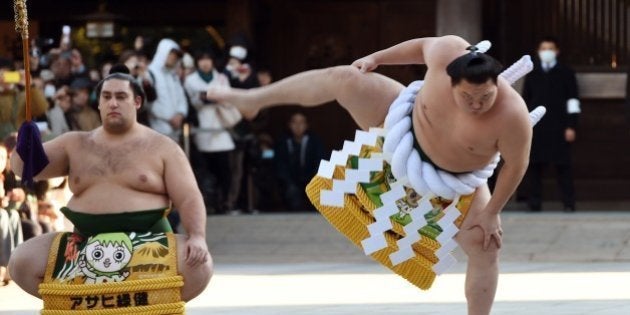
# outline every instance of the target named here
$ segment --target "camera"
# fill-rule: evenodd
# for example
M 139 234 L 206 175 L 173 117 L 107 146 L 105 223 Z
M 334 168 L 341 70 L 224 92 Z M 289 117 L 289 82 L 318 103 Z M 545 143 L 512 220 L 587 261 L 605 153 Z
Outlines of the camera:
M 19 83 L 21 78 L 20 72 L 16 71 L 6 71 L 4 72 L 3 73 L 3 81 L 10 84 L 13 83 Z

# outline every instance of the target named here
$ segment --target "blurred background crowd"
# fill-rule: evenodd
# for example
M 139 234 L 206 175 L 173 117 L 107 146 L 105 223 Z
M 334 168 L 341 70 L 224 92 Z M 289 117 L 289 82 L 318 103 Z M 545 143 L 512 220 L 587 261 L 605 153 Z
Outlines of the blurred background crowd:
M 313 176 L 324 153 L 323 146 L 318 136 L 309 131 L 308 118 L 303 112 L 295 111 L 287 119 L 284 133 L 275 137 L 265 132 L 266 112 L 253 121 L 244 120 L 235 108 L 206 99 L 206 89 L 215 85 L 248 89 L 272 83 L 272 75 L 267 69 L 257 67 L 247 46 L 241 44 L 229 45 L 223 51 L 211 45 L 184 48 L 172 39 L 160 39 L 155 50 L 147 52 L 142 35 L 134 39 L 134 46 L 123 49 L 119 56 L 114 56 L 92 66 L 86 65 L 82 52 L 72 45 L 69 26 L 64 26 L 59 46 L 43 50 L 35 39 L 31 49 L 32 111 L 45 141 L 70 131 L 90 131 L 100 126 L 100 119 L 94 87 L 104 77 L 113 72 L 126 72 L 135 77 L 145 90 L 146 98 L 138 116 L 139 122 L 177 141 L 187 153 L 205 198 L 208 214 L 235 214 L 286 209 L 293 211 L 310 210 L 303 191 L 308 180 Z M 0 62 L 0 81 L 1 97 L 0 135 L 9 153 L 15 145 L 16 133 L 24 118 L 24 69 L 22 61 L 2 58 Z M 43 191 L 39 193 L 28 191 L 22 195 L 35 196 L 40 204 L 53 202 L 46 194 L 54 189 L 64 189 L 65 182 L 52 186 L 48 183 L 38 183 Z M 25 190 L 15 181 L 8 164 L 5 173 L 5 191 Z M 17 79 L 4 75 L 17 72 Z M 58 205 L 64 205 L 64 200 L 57 200 Z

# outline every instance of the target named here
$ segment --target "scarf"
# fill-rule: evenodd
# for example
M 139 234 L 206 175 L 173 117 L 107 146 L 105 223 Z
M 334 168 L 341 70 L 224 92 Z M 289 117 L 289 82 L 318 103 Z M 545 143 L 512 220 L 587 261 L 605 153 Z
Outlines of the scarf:
M 205 73 L 200 70 L 197 71 L 200 77 L 204 82 L 209 83 L 213 80 L 213 71 L 208 72 L 210 73 Z

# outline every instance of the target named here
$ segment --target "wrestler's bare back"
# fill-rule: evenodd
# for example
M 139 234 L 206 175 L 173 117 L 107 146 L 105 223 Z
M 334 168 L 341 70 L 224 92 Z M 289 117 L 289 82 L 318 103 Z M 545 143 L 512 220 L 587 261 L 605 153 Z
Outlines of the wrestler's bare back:
M 110 213 L 136 211 L 160 208 L 170 206 L 164 179 L 166 154 L 178 154 L 177 145 L 170 139 L 138 124 L 134 131 L 119 138 L 113 138 L 107 135 L 99 128 L 91 132 L 78 132 L 68 135 L 63 142 L 69 163 L 68 174 L 69 186 L 73 196 L 67 205 L 71 209 L 79 212 L 100 213 Z

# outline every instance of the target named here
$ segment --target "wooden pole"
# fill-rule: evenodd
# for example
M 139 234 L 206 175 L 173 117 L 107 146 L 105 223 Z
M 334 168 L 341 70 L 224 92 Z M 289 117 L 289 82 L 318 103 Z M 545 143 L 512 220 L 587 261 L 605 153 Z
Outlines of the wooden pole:
M 27 33 L 26 36 L 22 38 L 23 46 L 24 65 L 25 71 L 24 76 L 25 74 L 25 94 L 26 100 L 25 109 L 25 120 L 30 122 L 32 118 L 31 109 L 31 83 L 30 66 L 29 39 Z
M 28 18 L 27 13 L 26 0 L 14 0 L 15 26 L 16 32 L 21 33 L 23 48 L 23 57 L 25 70 L 25 74 L 26 115 L 25 120 L 30 122 L 31 118 L 31 89 L 30 66 L 29 40 L 28 27 Z

